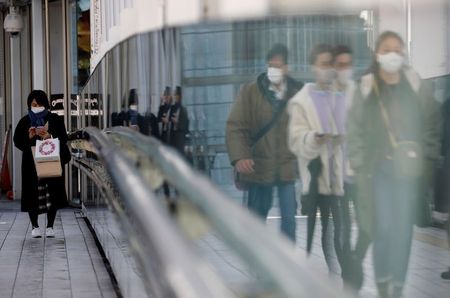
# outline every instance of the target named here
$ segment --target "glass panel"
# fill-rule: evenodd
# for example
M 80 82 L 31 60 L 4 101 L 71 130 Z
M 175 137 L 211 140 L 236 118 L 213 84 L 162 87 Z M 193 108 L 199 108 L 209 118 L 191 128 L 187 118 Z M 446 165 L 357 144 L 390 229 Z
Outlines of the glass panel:
M 409 71 L 406 50 L 396 34 L 390 33 L 387 39 L 398 43 L 386 45 L 385 54 L 392 52 L 385 64 L 373 54 L 377 36 L 375 11 L 365 10 L 360 13 L 287 16 L 219 23 L 205 23 L 151 32 L 131 37 L 107 53 L 81 93 L 77 107 L 81 112 L 72 127 L 96 126 L 100 127 L 125 126 L 154 137 L 176 150 L 242 207 L 248 207 L 260 218 L 267 221 L 268 231 L 280 231 L 295 243 L 297 250 L 308 250 L 306 238 L 310 235 L 314 220 L 323 225 L 316 233 L 311 258 L 319 262 L 319 269 L 358 288 L 361 284 L 362 256 L 366 254 L 387 255 L 391 252 L 367 251 L 370 241 L 367 228 L 361 217 L 377 215 L 376 226 L 382 225 L 381 215 L 374 207 L 365 214 L 358 210 L 358 195 L 363 199 L 378 195 L 382 199 L 393 196 L 389 189 L 399 189 L 412 197 L 421 192 L 409 192 L 414 186 L 400 187 L 404 181 L 394 180 L 393 148 L 385 120 L 379 109 L 374 85 L 388 98 L 393 91 L 400 98 L 417 99 L 416 84 L 434 83 L 433 93 L 437 100 L 448 105 L 450 76 L 445 76 L 422 81 Z M 216 230 L 208 226 L 207 231 L 192 240 L 213 264 L 217 258 L 224 262 L 216 268 L 234 291 L 241 293 L 258 293 L 266 289 L 255 268 L 245 260 L 237 260 L 235 269 L 228 261 L 235 258 L 234 253 L 219 253 L 230 250 Z M 389 105 L 388 110 L 396 125 L 418 142 L 422 142 L 419 125 L 421 112 L 405 103 L 407 110 Z M 449 155 L 446 145 L 439 153 L 441 107 L 433 100 L 426 104 L 435 112 L 432 141 L 424 150 L 431 148 L 433 161 L 443 161 L 437 170 L 443 171 Z M 201 212 L 186 211 L 185 201 L 170 184 L 156 191 L 161 200 L 171 206 L 178 204 L 181 213 L 187 212 L 187 219 L 202 218 Z M 390 219 L 396 227 L 395 220 L 403 221 L 407 227 L 397 234 L 410 233 L 399 255 L 410 252 L 414 208 L 401 217 L 403 209 L 399 207 Z M 351 116 L 365 129 L 363 134 L 365 150 L 352 148 L 350 135 L 355 129 Z M 446 211 L 446 203 L 438 200 L 434 183 L 428 180 L 426 196 L 431 201 L 424 206 Z M 371 95 L 372 110 L 361 116 L 349 106 L 361 104 L 357 100 Z M 243 191 L 235 185 L 235 168 L 246 178 L 251 190 Z M 354 191 L 360 177 L 372 187 L 375 182 L 385 186 L 375 190 L 364 188 L 356 196 Z M 395 64 L 405 72 L 392 84 L 388 83 L 391 64 Z M 363 165 L 349 167 L 354 155 L 352 149 L 363 153 Z M 374 282 L 361 288 L 362 297 L 376 292 Z M 314 164 L 321 175 L 314 185 L 309 181 Z M 404 269 L 399 274 L 400 280 L 405 277 L 405 261 L 395 259 L 392 263 Z M 183 230 L 194 229 L 197 222 L 193 220 L 179 226 Z M 387 205 L 379 207 L 392 211 L 394 207 L 383 201 Z M 274 126 L 261 133 L 273 119 Z M 313 188 L 321 195 L 316 197 L 311 194 Z M 401 83 L 400 90 L 388 88 Z M 387 168 L 377 169 L 379 164 L 387 164 Z M 365 166 L 372 166 L 370 174 L 366 172 Z M 365 76 L 368 72 L 375 72 L 375 76 Z M 404 154 L 421 154 L 413 150 Z M 346 233 L 342 239 L 339 230 Z M 301 128 L 292 127 L 295 122 Z M 356 256 L 349 248 L 355 248 Z M 369 79 L 368 87 L 363 84 Z

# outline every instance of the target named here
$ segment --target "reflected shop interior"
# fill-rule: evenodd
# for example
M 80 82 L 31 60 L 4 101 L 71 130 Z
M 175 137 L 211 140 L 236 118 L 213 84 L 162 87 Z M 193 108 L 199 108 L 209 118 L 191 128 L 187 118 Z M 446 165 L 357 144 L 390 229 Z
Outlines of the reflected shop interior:
M 223 285 L 222 297 L 351 297 L 356 294 L 353 288 L 343 290 L 342 279 L 346 273 L 341 269 L 339 255 L 335 250 L 323 247 L 324 243 L 332 246 L 338 232 L 330 227 L 325 231 L 319 209 L 313 243 L 307 228 L 307 217 L 303 211 L 301 195 L 304 186 L 297 178 L 294 189 L 297 207 L 293 234 L 296 250 L 290 251 L 293 242 L 281 234 L 282 247 L 265 246 L 263 242 L 279 232 L 283 214 L 282 191 L 266 190 L 274 193 L 273 208 L 268 211 L 266 225 L 253 228 L 253 221 L 240 220 L 251 197 L 236 186 L 234 171 L 235 160 L 229 160 L 227 122 L 243 87 L 256 81 L 259 76 L 274 67 L 272 58 L 281 56 L 291 79 L 304 84 L 314 82 L 320 75 L 313 71 L 324 53 L 332 54 L 337 45 L 350 49 L 352 73 L 348 77 L 359 84 L 362 77 L 370 72 L 377 46 L 376 41 L 380 32 L 375 10 L 365 10 L 349 14 L 320 14 L 280 16 L 228 22 L 207 22 L 164 29 L 132 36 L 111 49 L 96 66 L 81 92 L 72 98 L 67 128 L 72 132 L 85 130 L 94 145 L 87 145 L 73 136 L 72 151 L 79 158 L 70 163 L 69 192 L 72 202 L 82 202 L 105 252 L 117 240 L 132 243 L 121 250 L 138 250 L 138 264 L 131 259 L 111 264 L 122 290 L 131 295 L 154 293 L 156 287 L 164 293 L 165 289 L 157 279 L 150 287 L 141 280 L 141 272 L 148 270 L 157 274 L 158 265 L 143 257 L 148 251 L 138 244 L 140 227 L 136 228 L 131 208 L 120 199 L 107 202 L 106 195 L 128 200 L 113 186 L 123 174 L 123 181 L 134 179 L 133 171 L 126 172 L 114 157 L 105 153 L 105 144 L 89 127 L 95 127 L 105 132 L 135 166 L 154 192 L 148 195 L 171 213 L 177 228 L 213 270 L 203 268 L 203 263 L 199 263 L 196 274 L 210 277 L 211 285 Z M 384 290 L 381 278 L 384 266 L 369 267 L 365 262 L 363 267 L 351 270 L 347 278 L 363 297 L 400 297 L 402 289 L 408 298 L 415 291 L 401 277 Z M 450 94 L 450 75 L 430 76 L 423 82 L 432 87 L 429 92 L 439 109 Z M 164 119 L 176 119 L 176 129 L 170 137 L 177 143 L 169 153 L 163 153 L 160 144 L 147 136 L 159 138 L 166 132 Z M 356 245 L 358 230 L 355 204 L 350 201 L 351 247 Z M 411 57 L 410 45 L 405 41 L 397 46 L 404 55 L 403 66 L 407 68 Z M 95 159 L 116 163 L 108 168 L 113 171 L 125 171 L 111 177 Z M 427 194 L 430 208 L 442 210 L 431 189 Z M 211 210 L 229 207 L 214 202 L 213 193 L 232 204 L 231 209 Z M 127 218 L 124 233 L 113 219 L 116 215 Z M 161 105 L 177 103 L 179 109 L 174 113 L 161 110 Z M 284 256 L 277 260 L 273 253 L 279 250 L 298 261 L 290 264 Z M 287 146 L 287 142 L 282 136 L 278 143 L 262 142 L 271 148 Z M 360 256 L 371 264 L 374 247 L 370 247 Z M 286 46 L 287 54 L 281 50 L 270 57 L 270 49 L 279 44 Z M 282 167 L 287 160 L 280 157 L 268 169 Z M 292 169 L 299 175 L 295 153 Z M 244 117 L 239 124 L 254 121 Z M 172 276 L 169 284 L 176 284 L 176 276 Z M 308 294 L 292 294 L 299 289 Z M 209 195 L 204 188 L 212 186 Z M 382 95 L 385 86 L 380 85 Z

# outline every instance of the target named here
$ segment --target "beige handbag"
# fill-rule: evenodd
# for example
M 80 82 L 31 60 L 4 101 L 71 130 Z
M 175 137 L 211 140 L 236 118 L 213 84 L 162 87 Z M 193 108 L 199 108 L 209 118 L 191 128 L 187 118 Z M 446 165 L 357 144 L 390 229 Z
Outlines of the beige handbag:
M 39 179 L 48 178 L 61 177 L 62 175 L 62 169 L 61 165 L 60 160 L 49 161 L 41 162 L 37 162 L 35 158 L 35 146 L 32 146 L 31 149 L 33 156 L 35 166 L 38 178 Z

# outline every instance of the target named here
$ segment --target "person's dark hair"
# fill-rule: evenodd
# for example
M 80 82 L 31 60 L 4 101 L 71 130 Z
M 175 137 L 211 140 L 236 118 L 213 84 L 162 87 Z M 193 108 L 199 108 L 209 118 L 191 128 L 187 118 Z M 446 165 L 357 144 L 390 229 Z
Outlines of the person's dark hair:
M 129 106 L 132 105 L 137 105 L 138 103 L 138 95 L 136 89 L 132 88 L 134 89 L 130 89 L 128 100 L 128 104 Z
M 47 94 L 42 90 L 32 90 L 28 96 L 27 100 L 27 104 L 29 111 L 31 108 L 31 102 L 35 99 L 37 104 L 46 108 L 46 109 L 50 109 L 50 106 Z
M 331 53 L 329 54 L 333 55 L 333 49 L 330 45 L 326 44 L 318 44 L 320 45 L 316 45 L 311 52 L 310 57 L 310 63 L 311 65 L 315 64 L 317 58 L 320 54 L 327 53 Z
M 176 86 L 175 91 L 175 95 L 177 95 L 181 97 L 182 97 L 182 90 L 181 86 Z
M 336 57 L 343 54 L 347 54 L 352 55 L 352 51 L 351 48 L 346 45 L 342 45 L 342 44 L 340 45 L 336 45 L 333 49 L 333 59 L 334 61 Z
M 404 44 L 403 40 L 399 34 L 395 32 L 391 31 L 384 31 L 378 38 L 376 41 L 375 46 L 375 54 L 379 49 L 380 47 L 382 42 L 383 42 L 387 39 L 392 38 L 396 39 L 400 42 L 403 47 L 404 45 Z
M 288 62 L 288 51 L 287 47 L 283 44 L 275 44 L 270 50 L 267 55 L 266 58 L 267 63 L 269 61 L 276 56 L 281 56 L 285 64 L 289 63 Z
M 398 33 L 391 31 L 385 31 L 381 34 L 380 34 L 375 43 L 375 48 L 373 54 L 372 62 L 370 67 L 367 73 L 374 73 L 377 78 L 379 69 L 379 65 L 377 61 L 377 53 L 381 45 L 386 39 L 393 38 L 398 40 L 402 46 L 404 46 L 404 42 L 400 35 Z
M 171 88 L 168 86 L 166 86 L 164 91 L 163 94 L 165 96 L 169 96 L 171 93 Z

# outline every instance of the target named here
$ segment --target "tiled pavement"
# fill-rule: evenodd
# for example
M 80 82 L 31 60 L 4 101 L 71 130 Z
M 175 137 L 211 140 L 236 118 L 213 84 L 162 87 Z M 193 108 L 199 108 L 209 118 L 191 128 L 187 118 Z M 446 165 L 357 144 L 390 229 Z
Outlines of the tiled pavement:
M 450 266 L 450 250 L 449 252 L 445 231 L 435 228 L 429 228 L 423 229 L 415 228 L 414 237 L 404 297 L 419 298 L 431 297 L 436 298 L 450 298 L 450 281 L 445 281 L 440 278 L 440 274 Z M 220 274 L 227 279 L 230 285 L 240 288 L 245 287 L 245 284 L 252 284 L 254 281 L 251 271 L 238 258 L 234 256 L 221 240 L 215 236 L 210 234 L 202 239 L 199 246 L 201 250 L 211 261 L 215 266 Z M 376 286 L 375 287 L 371 249 L 364 260 L 364 268 L 365 276 L 364 285 L 358 297 L 377 297 Z M 324 271 L 328 270 L 325 262 L 320 244 L 320 224 L 319 222 L 316 231 L 311 255 L 310 257 L 315 259 L 314 264 L 321 266 Z M 306 249 L 306 219 L 303 217 L 297 217 L 297 241 L 296 245 L 297 249 L 300 253 L 304 253 Z M 270 213 L 276 216 L 269 216 L 267 223 L 270 229 L 278 231 L 280 221 L 275 211 Z M 340 280 L 338 276 L 333 276 L 334 281 Z
M 18 212 L 17 208 L 12 208 L 1 202 L 0 207 L 0 297 L 15 297 L 19 298 L 32 297 L 59 298 L 70 297 L 74 298 L 79 297 L 87 298 L 96 297 L 117 297 L 109 275 L 93 238 L 83 218 L 80 217 L 78 212 L 72 209 L 68 209 L 58 212 L 55 224 L 56 238 L 31 238 L 30 231 L 31 227 L 26 213 Z M 45 227 L 45 216 L 41 215 L 39 219 L 40 228 Z
M 50 297 L 88 297 L 117 297 L 93 238 L 84 220 L 76 210 L 70 209 L 59 212 L 55 223 L 56 239 L 45 238 L 35 239 L 30 238 L 30 226 L 27 214 L 21 212 L 11 204 L 5 205 L 0 200 L 0 297 Z M 405 293 L 405 297 L 420 298 L 425 297 L 450 298 L 450 282 L 440 279 L 440 273 L 450 267 L 450 257 L 445 232 L 439 229 L 429 228 L 425 229 L 415 229 L 415 233 Z M 244 289 L 255 281 L 255 275 L 214 235 L 210 234 L 198 242 L 198 247 L 219 272 L 236 291 Z M 360 293 L 360 297 L 376 297 L 371 254 L 370 250 L 364 264 L 366 276 L 364 286 Z M 306 227 L 305 218 L 299 217 L 297 221 L 297 251 L 304 253 L 306 241 L 305 235 Z M 316 233 L 311 257 L 326 272 L 327 268 L 321 251 L 318 228 Z M 280 220 L 275 214 L 268 221 L 269 229 L 278 230 Z M 40 216 L 40 226 L 45 228 L 45 216 Z

